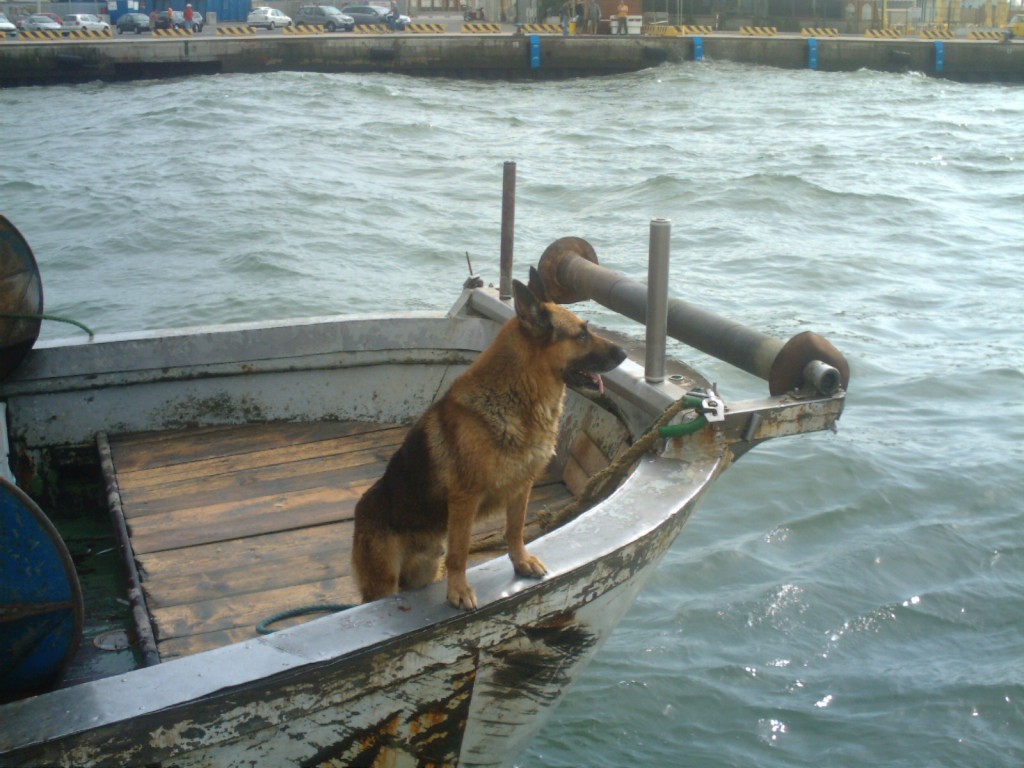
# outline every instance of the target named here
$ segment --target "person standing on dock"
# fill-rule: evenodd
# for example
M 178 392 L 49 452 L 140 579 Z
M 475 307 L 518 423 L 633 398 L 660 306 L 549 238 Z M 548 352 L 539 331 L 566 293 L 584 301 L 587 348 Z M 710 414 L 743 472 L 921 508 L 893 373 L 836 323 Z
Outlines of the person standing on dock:
M 187 3 L 183 14 L 185 29 L 190 32 L 194 32 L 194 12 L 191 4 Z
M 586 33 L 596 35 L 597 33 L 601 12 L 599 3 L 595 0 L 590 0 L 586 5 L 585 14 L 586 12 Z
M 629 13 L 629 7 L 626 0 L 620 0 L 617 10 L 617 34 L 622 35 L 628 34 L 627 21 L 627 17 Z

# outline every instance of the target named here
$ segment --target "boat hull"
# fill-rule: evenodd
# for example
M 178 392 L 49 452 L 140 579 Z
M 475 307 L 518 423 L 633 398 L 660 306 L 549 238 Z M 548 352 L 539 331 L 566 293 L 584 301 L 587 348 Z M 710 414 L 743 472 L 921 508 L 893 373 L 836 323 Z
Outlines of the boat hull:
M 611 493 L 579 516 L 529 545 L 550 569 L 542 580 L 518 577 L 504 556 L 469 570 L 481 607 L 469 613 L 449 607 L 443 583 L 357 607 L 261 637 L 8 704 L 1 710 L 0 765 L 138 765 L 211 766 L 274 765 L 500 765 L 513 761 L 624 614 L 715 478 L 744 450 L 766 438 L 830 428 L 842 412 L 842 397 L 801 402 L 788 397 L 735 408 L 716 426 L 645 452 Z M 261 419 L 367 419 L 409 422 L 485 346 L 513 309 L 486 290 L 466 292 L 451 316 L 351 319 L 142 335 L 73 345 L 47 344 L 30 354 L 16 379 L 4 385 L 12 438 L 23 464 L 45 473 L 47 447 L 85 443 L 100 429 L 138 430 Z M 606 417 L 636 436 L 695 383 L 648 385 L 638 364 L 628 361 L 604 378 L 617 415 L 597 417 L 586 398 L 570 395 L 563 427 L 566 435 Z

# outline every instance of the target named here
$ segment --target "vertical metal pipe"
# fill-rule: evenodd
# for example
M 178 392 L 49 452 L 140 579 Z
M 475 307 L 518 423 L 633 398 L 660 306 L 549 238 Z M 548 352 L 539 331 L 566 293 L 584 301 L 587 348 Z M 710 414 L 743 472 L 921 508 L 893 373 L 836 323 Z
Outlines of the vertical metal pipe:
M 668 282 L 671 224 L 671 220 L 658 218 L 650 221 L 649 259 L 647 297 L 645 377 L 647 382 L 654 384 L 663 382 L 665 378 L 665 362 L 668 314 Z
M 504 165 L 500 254 L 500 274 L 499 291 L 501 299 L 509 299 L 512 295 L 512 282 L 515 206 L 516 166 L 515 161 L 506 161 Z

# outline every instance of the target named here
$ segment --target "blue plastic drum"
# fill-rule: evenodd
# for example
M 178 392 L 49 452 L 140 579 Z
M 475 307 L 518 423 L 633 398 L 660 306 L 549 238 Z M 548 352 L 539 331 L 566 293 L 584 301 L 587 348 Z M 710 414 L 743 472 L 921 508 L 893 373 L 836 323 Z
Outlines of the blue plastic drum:
M 71 557 L 56 529 L 35 503 L 19 489 L 0 478 L 0 700 L 46 689 L 57 681 L 73 658 L 82 635 L 83 605 L 81 590 Z

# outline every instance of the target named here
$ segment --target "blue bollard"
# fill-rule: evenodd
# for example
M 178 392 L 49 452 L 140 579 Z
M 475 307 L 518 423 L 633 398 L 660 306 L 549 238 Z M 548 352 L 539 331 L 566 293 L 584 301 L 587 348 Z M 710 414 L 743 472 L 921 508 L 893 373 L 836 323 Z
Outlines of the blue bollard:
M 704 61 L 704 49 L 703 38 L 697 35 L 694 39 L 694 61 Z
M 940 40 L 935 42 L 935 72 L 942 72 L 944 67 L 944 42 Z
M 816 38 L 808 38 L 808 56 L 809 68 L 816 71 L 818 68 L 818 56 L 819 58 L 818 41 Z
M 539 69 L 541 65 L 540 40 L 540 35 L 530 35 L 530 51 L 531 69 Z

